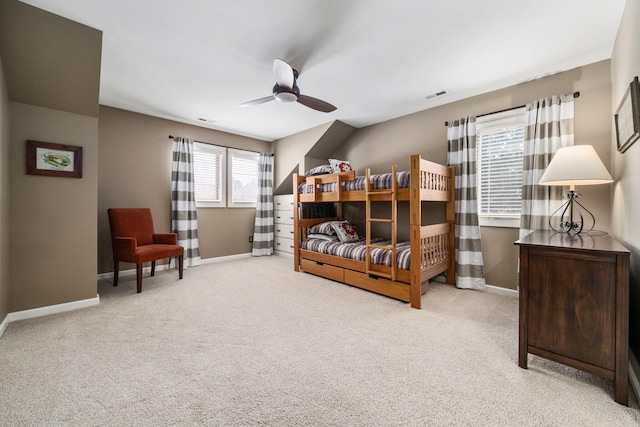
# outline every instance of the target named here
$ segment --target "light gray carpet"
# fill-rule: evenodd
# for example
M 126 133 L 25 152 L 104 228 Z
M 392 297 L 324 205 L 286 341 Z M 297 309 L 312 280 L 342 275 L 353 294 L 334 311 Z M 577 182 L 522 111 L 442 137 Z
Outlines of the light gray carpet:
M 477 291 L 462 291 L 437 283 L 423 298 L 423 311 L 410 308 L 407 304 L 303 273 L 294 273 L 291 258 L 273 256 L 209 264 L 187 269 L 183 281 L 178 281 L 176 271 L 161 271 L 153 278 L 145 277 L 142 294 L 135 294 L 135 277 L 124 278 L 118 288 L 112 287 L 110 280 L 99 283 L 100 306 L 10 324 L 0 342 L 0 426 L 12 426 L 458 426 L 631 426 L 640 424 L 640 411 L 633 395 L 629 409 L 614 402 L 612 382 L 530 355 L 529 371 L 517 367 L 518 300 Z

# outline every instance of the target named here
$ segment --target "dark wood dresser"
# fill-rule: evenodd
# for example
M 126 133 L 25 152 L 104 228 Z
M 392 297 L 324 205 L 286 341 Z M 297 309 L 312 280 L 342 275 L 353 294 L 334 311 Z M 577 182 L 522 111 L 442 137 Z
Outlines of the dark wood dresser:
M 572 236 L 566 233 L 558 233 L 546 230 L 538 230 L 515 242 L 520 251 L 519 330 L 519 366 L 526 369 L 530 353 L 613 380 L 615 385 L 615 401 L 624 405 L 628 404 L 629 261 L 630 252 L 610 236 L 603 233 L 591 233 Z

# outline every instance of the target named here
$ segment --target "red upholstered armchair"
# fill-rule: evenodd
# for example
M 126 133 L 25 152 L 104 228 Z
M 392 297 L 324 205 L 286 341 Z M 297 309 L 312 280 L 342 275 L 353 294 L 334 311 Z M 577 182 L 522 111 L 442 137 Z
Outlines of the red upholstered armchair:
M 183 262 L 184 248 L 177 245 L 177 237 L 176 233 L 155 234 L 151 210 L 147 208 L 113 208 L 108 210 L 111 231 L 114 265 L 114 286 L 118 286 L 119 262 L 136 263 L 137 279 L 137 293 L 141 293 L 143 263 L 152 261 L 151 276 L 154 276 L 156 260 L 174 257 L 178 257 L 179 273 L 179 279 L 183 279 Z

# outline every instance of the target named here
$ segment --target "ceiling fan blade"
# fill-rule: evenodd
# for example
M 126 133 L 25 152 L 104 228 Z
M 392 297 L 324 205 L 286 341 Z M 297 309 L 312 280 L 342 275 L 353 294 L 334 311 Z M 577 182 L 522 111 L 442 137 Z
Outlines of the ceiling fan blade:
M 295 81 L 294 69 L 290 65 L 284 61 L 280 59 L 275 59 L 273 65 L 273 72 L 275 77 L 276 83 L 280 86 L 285 87 L 290 89 L 294 87 Z
M 337 109 L 335 106 L 319 99 L 304 95 L 299 95 L 296 101 L 308 107 L 319 111 L 328 113 L 333 111 Z
M 250 107 L 252 106 L 261 104 L 274 100 L 273 96 L 267 96 L 269 97 L 265 97 L 246 102 L 239 105 L 241 107 Z

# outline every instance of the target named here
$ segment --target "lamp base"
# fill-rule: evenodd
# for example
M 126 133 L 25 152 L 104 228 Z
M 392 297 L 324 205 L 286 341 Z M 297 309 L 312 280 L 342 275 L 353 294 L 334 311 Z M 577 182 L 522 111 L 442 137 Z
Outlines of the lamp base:
M 584 231 L 588 232 L 594 229 L 595 223 L 595 218 L 592 213 L 576 200 L 582 196 L 573 190 L 570 190 L 567 195 L 568 200 L 549 217 L 549 225 L 551 229 L 557 232 L 565 232 L 571 234 L 579 234 Z M 591 228 L 585 229 L 584 213 L 589 215 L 587 216 L 591 218 Z M 554 217 L 561 212 L 558 225 L 554 227 Z

